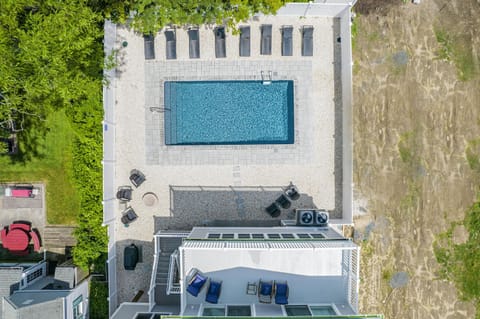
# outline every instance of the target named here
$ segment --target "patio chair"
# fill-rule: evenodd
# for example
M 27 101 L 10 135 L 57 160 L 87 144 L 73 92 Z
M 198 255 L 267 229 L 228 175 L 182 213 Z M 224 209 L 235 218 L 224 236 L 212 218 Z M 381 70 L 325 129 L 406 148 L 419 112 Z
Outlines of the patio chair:
M 136 220 L 138 217 L 138 216 L 135 212 L 132 207 L 127 207 L 122 213 L 122 215 L 121 220 L 124 225 L 128 225 L 132 222 Z
M 297 188 L 291 183 L 285 191 L 286 196 L 291 200 L 298 200 L 300 197 L 300 193 L 299 193 Z
M 197 297 L 199 293 L 205 285 L 208 279 L 206 276 L 201 273 L 198 269 L 192 268 L 187 276 L 188 280 L 187 292 L 196 297 Z
M 215 38 L 215 52 L 216 58 L 225 58 L 226 56 L 226 40 L 225 27 L 221 26 L 220 27 L 216 27 L 214 30 Z
M 177 58 L 176 49 L 176 33 L 175 29 L 168 29 L 163 33 L 165 33 L 166 41 L 166 59 L 175 59 Z
M 8 229 L 9 228 L 5 227 L 0 231 L 0 240 L 1 238 L 3 248 L 8 249 L 8 242 L 7 235 Z
M 144 55 L 146 60 L 156 59 L 155 58 L 155 53 L 154 36 L 151 34 L 147 35 L 144 35 Z
M 275 299 L 275 303 L 278 304 L 283 305 L 288 304 L 288 300 L 289 290 L 288 285 L 286 281 L 280 282 L 275 281 L 274 283 Z
M 273 202 L 275 203 L 273 203 L 264 210 L 273 218 L 277 218 L 276 217 L 280 216 L 281 212 L 280 208 L 278 207 L 277 203 Z
M 259 287 L 258 292 L 258 294 L 259 302 L 264 303 L 271 303 L 272 299 L 273 291 L 273 282 L 271 281 L 263 281 L 260 279 L 258 287 Z
M 281 30 L 282 36 L 282 43 L 281 52 L 282 56 L 292 56 L 293 54 L 293 42 L 292 40 L 293 26 L 283 26 Z
M 217 304 L 221 291 L 221 289 L 222 281 L 218 281 L 210 280 L 210 281 L 206 295 L 205 301 L 210 303 Z
M 122 202 L 127 202 L 131 200 L 132 198 L 132 188 L 129 186 L 120 186 L 116 194 L 116 198 L 120 200 Z
M 18 229 L 24 230 L 26 232 L 30 232 L 31 228 L 31 223 L 26 221 L 15 221 L 9 226 L 9 230 Z
M 291 204 L 290 200 L 284 195 L 286 194 L 281 194 L 276 200 L 275 202 L 280 205 L 283 209 L 287 209 L 290 208 Z
M 199 35 L 199 29 L 195 27 L 187 31 L 189 38 L 189 56 L 191 59 L 194 58 L 200 58 L 200 54 Z
M 34 251 L 39 251 L 41 246 L 41 242 L 39 234 L 37 229 L 34 229 L 29 232 L 31 238 L 32 238 L 34 246 Z
M 301 31 L 302 35 L 302 56 L 313 56 L 313 30 L 314 30 L 313 26 L 303 26 Z
M 260 54 L 263 55 L 271 55 L 272 39 L 272 25 L 261 25 L 261 41 Z
M 130 172 L 130 176 L 129 178 L 133 185 L 137 188 L 147 179 L 143 173 L 136 169 L 134 169 Z
M 243 57 L 247 57 L 250 56 L 250 26 L 242 26 L 238 29 L 240 29 L 239 48 L 239 55 Z

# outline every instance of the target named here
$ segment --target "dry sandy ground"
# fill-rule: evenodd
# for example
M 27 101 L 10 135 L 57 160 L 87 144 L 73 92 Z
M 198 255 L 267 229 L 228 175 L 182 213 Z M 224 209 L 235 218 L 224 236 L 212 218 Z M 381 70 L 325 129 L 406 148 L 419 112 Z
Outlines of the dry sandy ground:
M 363 245 L 360 296 L 361 313 L 383 313 L 386 318 L 474 318 L 475 310 L 471 303 L 460 301 L 453 284 L 440 280 L 436 274 L 439 268 L 434 255 L 432 245 L 437 234 L 446 230 L 452 221 L 462 220 L 466 210 L 474 201 L 478 193 L 480 174 L 469 167 L 465 154 L 468 142 L 480 137 L 480 77 L 464 82 L 458 80 L 458 74 L 454 64 L 438 58 L 439 45 L 435 37 L 434 28 L 445 28 L 453 35 L 465 37 L 466 48 L 478 56 L 480 45 L 480 0 L 423 0 L 420 5 L 404 4 L 389 9 L 386 15 L 379 11 L 358 17 L 359 28 L 354 55 L 354 135 L 354 178 L 356 202 L 363 214 L 355 221 L 357 241 Z M 409 284 L 397 289 L 391 289 L 390 278 L 397 272 L 408 272 Z

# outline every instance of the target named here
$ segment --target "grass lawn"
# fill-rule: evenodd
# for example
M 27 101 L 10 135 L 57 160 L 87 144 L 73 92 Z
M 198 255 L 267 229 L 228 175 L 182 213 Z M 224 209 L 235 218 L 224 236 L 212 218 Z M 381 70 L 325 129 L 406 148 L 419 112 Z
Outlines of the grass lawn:
M 22 132 L 18 135 L 20 155 L 11 158 L 7 156 L 0 156 L 0 182 L 43 182 L 46 186 L 46 200 L 47 222 L 51 224 L 62 224 L 71 225 L 75 224 L 80 202 L 72 180 L 72 145 L 75 136 L 68 119 L 62 110 L 49 115 L 45 122 L 46 132 L 39 132 L 34 128 Z

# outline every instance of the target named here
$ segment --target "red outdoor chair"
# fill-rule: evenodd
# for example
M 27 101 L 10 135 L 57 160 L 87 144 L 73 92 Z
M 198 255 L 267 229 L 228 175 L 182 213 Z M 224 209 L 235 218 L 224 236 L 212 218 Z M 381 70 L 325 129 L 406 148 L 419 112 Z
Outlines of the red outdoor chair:
M 7 229 L 6 227 L 1 230 L 1 236 L 2 246 L 6 249 L 8 249 L 8 244 L 7 233 Z
M 36 230 L 33 230 L 29 233 L 33 241 L 34 247 L 34 251 L 39 251 L 41 246 L 41 243 L 40 238 Z
M 10 226 L 10 230 L 17 229 L 21 229 L 25 231 L 26 232 L 30 232 L 31 230 L 31 226 L 29 224 L 21 223 L 12 223 Z

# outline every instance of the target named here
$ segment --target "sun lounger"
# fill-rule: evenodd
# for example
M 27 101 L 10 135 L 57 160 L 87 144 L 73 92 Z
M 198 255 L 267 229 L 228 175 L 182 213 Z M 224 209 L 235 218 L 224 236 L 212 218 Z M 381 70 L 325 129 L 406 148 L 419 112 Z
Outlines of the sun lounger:
M 290 200 L 283 194 L 282 194 L 276 199 L 276 203 L 282 207 L 282 208 L 286 209 L 290 208 L 291 204 Z
M 313 56 L 313 30 L 314 30 L 313 26 L 303 26 L 302 29 L 302 56 Z
M 144 35 L 144 51 L 145 59 L 148 60 L 155 59 L 155 55 L 154 36 L 152 35 Z
M 280 215 L 281 211 L 277 204 L 275 202 L 273 203 L 265 209 L 268 214 L 273 218 L 278 217 Z
M 260 54 L 263 55 L 271 55 L 272 39 L 272 25 L 262 25 L 261 28 L 261 43 Z
M 264 281 L 260 280 L 259 283 L 258 288 L 259 286 L 258 292 L 258 296 L 260 304 L 261 303 L 271 303 L 272 299 L 273 291 L 273 285 L 272 281 Z
M 215 39 L 215 52 L 216 58 L 225 58 L 226 56 L 226 42 L 225 40 L 226 36 L 225 31 L 225 27 L 221 26 L 222 27 L 217 27 L 214 29 Z
M 283 26 L 281 30 L 282 36 L 282 51 L 281 49 L 282 56 L 292 56 L 293 54 L 293 42 L 292 40 L 293 26 Z
M 176 33 L 175 29 L 168 29 L 165 31 L 166 43 L 166 59 L 175 59 L 177 58 L 176 49 Z
M 242 26 L 238 29 L 240 29 L 239 50 L 239 55 L 245 57 L 251 56 L 250 55 L 250 26 Z
M 187 292 L 196 297 L 197 297 L 199 293 L 202 289 L 207 281 L 208 278 L 199 271 L 196 269 L 192 269 L 187 276 L 188 280 Z
M 274 283 L 275 299 L 275 303 L 278 304 L 283 305 L 288 304 L 288 298 L 289 290 L 288 285 L 286 281 L 280 282 L 275 281 Z
M 199 36 L 199 32 L 198 28 L 193 28 L 189 30 L 188 29 L 189 43 L 189 57 L 192 58 L 200 58 L 200 51 Z
M 206 295 L 205 301 L 209 302 L 210 303 L 217 304 L 221 291 L 221 287 L 222 283 L 223 282 L 219 281 L 210 280 L 210 282 Z

